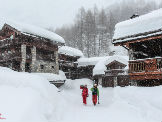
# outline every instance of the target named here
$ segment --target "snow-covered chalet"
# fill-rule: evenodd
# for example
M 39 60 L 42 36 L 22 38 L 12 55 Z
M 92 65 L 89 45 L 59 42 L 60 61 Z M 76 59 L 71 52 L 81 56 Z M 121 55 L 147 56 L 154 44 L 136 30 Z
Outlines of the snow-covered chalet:
M 0 65 L 3 66 L 8 67 L 14 70 L 24 72 L 32 72 L 49 73 L 53 73 L 58 74 L 59 70 L 58 55 L 58 46 L 63 45 L 65 43 L 63 38 L 56 34 L 45 29 L 31 25 L 26 24 L 22 23 L 8 22 L 8 21 L 1 25 L 0 36 Z
M 162 85 L 162 8 L 157 10 L 156 10 L 144 15 L 138 16 L 134 18 L 116 24 L 115 29 L 113 40 L 114 45 L 119 46 L 119 45 L 124 47 L 128 49 L 129 55 L 129 76 L 132 83 L 132 84 L 140 86 L 149 86 Z
M 111 87 L 122 86 L 122 87 L 130 85 L 130 82 L 128 74 L 128 56 L 114 55 L 112 56 L 108 56 L 98 62 L 93 69 L 93 78 L 97 83 L 102 85 L 104 87 Z
M 65 74 L 67 78 L 74 79 L 78 78 L 78 71 L 77 64 L 78 66 L 77 60 L 80 58 L 84 57 L 83 53 L 79 50 L 78 49 L 67 46 L 63 46 L 59 47 L 58 53 L 59 55 L 59 69 L 63 71 Z

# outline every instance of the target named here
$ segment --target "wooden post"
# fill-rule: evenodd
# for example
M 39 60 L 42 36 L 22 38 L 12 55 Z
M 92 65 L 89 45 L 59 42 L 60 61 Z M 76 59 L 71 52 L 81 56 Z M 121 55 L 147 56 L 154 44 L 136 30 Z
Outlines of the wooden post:
M 58 74 L 59 74 L 59 69 L 58 56 L 58 51 L 57 49 L 54 53 L 55 57 L 55 73 Z

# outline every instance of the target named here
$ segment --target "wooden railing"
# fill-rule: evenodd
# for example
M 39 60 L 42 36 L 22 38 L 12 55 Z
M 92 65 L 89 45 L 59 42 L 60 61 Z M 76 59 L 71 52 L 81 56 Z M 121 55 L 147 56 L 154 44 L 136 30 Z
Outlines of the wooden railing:
M 145 59 L 137 60 L 133 60 L 129 61 L 129 73 L 140 72 L 149 72 L 162 71 L 162 57 L 160 57 L 156 58 Z
M 123 75 L 127 75 L 128 74 L 128 70 L 124 69 L 113 69 L 109 70 L 106 70 L 105 73 L 106 76 L 112 76 Z

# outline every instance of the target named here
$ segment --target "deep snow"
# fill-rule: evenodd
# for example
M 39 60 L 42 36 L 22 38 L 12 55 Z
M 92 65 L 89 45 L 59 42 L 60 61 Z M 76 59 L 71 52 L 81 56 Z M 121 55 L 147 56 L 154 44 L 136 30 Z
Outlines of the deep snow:
M 82 84 L 87 84 L 90 89 L 92 86 L 92 81 L 88 79 L 67 80 L 65 84 L 60 88 L 59 93 L 57 88 L 53 85 L 49 84 L 47 80 L 42 77 L 35 75 L 27 73 L 20 73 L 4 68 L 0 67 L 0 112 L 5 119 L 0 121 L 9 122 L 19 122 L 23 121 L 30 122 L 37 122 L 35 121 L 44 122 L 92 122 L 147 122 L 161 122 L 162 118 L 162 86 L 147 88 L 130 86 L 121 88 L 122 87 L 110 88 L 103 88 L 99 85 L 100 95 L 100 104 L 97 104 L 97 106 L 93 106 L 91 99 L 91 92 L 89 91 L 88 103 L 85 107 L 82 103 L 81 90 L 79 87 Z
M 61 96 L 63 96 L 68 103 L 68 106 L 64 113 L 59 121 L 62 122 L 76 122 L 74 121 L 81 122 L 129 122 L 161 122 L 162 118 L 162 86 L 149 88 L 137 87 L 130 86 L 121 88 L 122 87 L 110 88 L 103 88 L 99 85 L 100 95 L 100 104 L 94 107 L 92 103 L 92 98 L 90 90 L 89 92 L 88 103 L 85 107 L 82 103 L 81 91 L 79 88 L 80 84 L 87 84 L 89 89 L 92 87 L 92 81 L 87 79 L 80 79 L 76 80 L 68 80 L 62 88 L 62 92 L 60 92 Z
M 115 31 L 114 34 L 113 39 L 117 39 L 122 38 L 124 37 L 133 35 L 147 32 L 152 31 L 154 31 L 162 28 L 162 8 L 161 8 L 157 10 L 155 10 L 147 14 L 137 17 L 133 19 L 131 19 L 121 22 L 117 23 L 115 27 Z M 124 41 L 126 40 L 122 40 L 120 41 Z
M 80 57 L 84 57 L 83 53 L 81 52 L 83 51 L 78 50 L 78 49 L 67 46 L 61 46 L 63 47 L 59 47 L 58 52 L 60 54 L 68 55 L 69 56 Z

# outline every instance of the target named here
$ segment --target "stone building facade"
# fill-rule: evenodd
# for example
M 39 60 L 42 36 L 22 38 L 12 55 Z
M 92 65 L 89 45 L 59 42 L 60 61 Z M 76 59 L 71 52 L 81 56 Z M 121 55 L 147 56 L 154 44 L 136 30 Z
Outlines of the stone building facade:
M 8 67 L 14 70 L 22 72 L 32 72 L 47 73 L 51 73 L 58 74 L 59 72 L 58 53 L 58 47 L 59 45 L 63 45 L 65 43 L 60 43 L 56 41 L 56 42 L 46 38 L 31 34 L 26 34 L 28 33 L 21 32 L 9 25 L 5 24 L 1 31 L 0 32 L 0 53 L 1 51 L 0 58 L 0 65 L 3 66 Z M 13 36 L 13 38 L 9 38 L 12 36 Z

